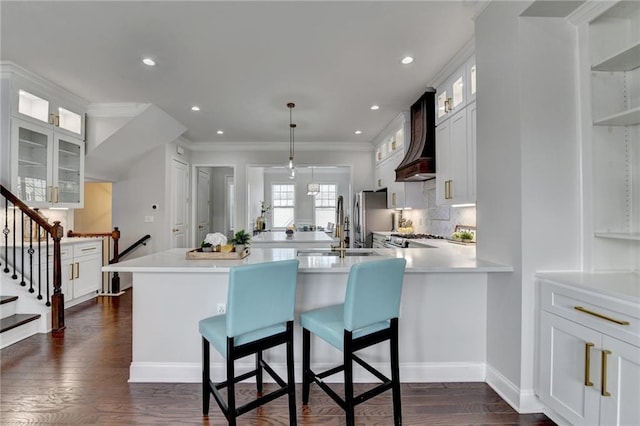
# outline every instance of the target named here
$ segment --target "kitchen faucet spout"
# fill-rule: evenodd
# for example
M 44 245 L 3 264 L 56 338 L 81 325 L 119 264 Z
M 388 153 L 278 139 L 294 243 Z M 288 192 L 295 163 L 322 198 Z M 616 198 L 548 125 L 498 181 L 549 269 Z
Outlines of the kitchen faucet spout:
M 339 251 L 339 258 L 344 258 L 347 249 L 345 245 L 344 232 L 345 221 L 344 216 L 343 199 L 343 195 L 338 196 L 336 212 L 336 227 L 334 236 L 338 238 L 339 244 L 336 246 L 332 246 L 332 251 Z

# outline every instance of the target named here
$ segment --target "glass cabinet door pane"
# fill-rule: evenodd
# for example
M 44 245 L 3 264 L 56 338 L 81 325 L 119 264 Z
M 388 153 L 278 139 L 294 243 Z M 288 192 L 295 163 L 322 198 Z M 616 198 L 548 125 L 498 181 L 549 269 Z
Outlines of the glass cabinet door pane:
M 437 97 L 437 117 L 439 118 L 446 114 L 448 112 L 446 106 L 447 97 L 447 93 L 448 92 L 444 91 Z
M 82 116 L 78 114 L 68 110 L 60 107 L 58 110 L 59 124 L 58 122 L 59 127 L 80 135 L 82 132 Z
M 46 123 L 49 123 L 49 102 L 33 94 L 23 90 L 19 90 L 18 95 L 18 112 Z
M 453 84 L 453 101 L 452 99 L 453 104 L 452 107 L 455 107 L 454 108 L 460 104 L 464 99 L 463 84 L 463 77 L 458 78 Z
M 17 189 L 19 198 L 26 202 L 47 202 L 49 197 L 48 190 L 47 176 L 49 176 L 48 164 L 47 160 L 49 146 L 51 142 L 49 135 L 24 127 L 18 127 L 18 164 L 17 171 L 18 187 Z
M 70 142 L 63 139 L 58 139 L 58 155 L 57 184 L 55 191 L 54 202 L 65 203 L 80 203 L 80 194 L 81 184 L 80 180 L 81 170 L 81 146 L 76 143 Z

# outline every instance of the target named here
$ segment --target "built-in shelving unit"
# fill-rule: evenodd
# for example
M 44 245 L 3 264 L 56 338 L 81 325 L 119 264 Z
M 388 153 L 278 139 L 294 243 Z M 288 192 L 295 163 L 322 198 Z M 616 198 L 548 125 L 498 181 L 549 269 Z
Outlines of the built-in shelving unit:
M 638 270 L 640 254 L 640 154 L 640 1 L 620 1 L 615 3 L 603 2 L 585 6 L 593 11 L 580 25 L 581 56 L 580 60 L 583 95 L 583 138 L 582 151 L 585 204 L 584 216 L 585 220 L 585 268 L 592 271 L 615 270 Z

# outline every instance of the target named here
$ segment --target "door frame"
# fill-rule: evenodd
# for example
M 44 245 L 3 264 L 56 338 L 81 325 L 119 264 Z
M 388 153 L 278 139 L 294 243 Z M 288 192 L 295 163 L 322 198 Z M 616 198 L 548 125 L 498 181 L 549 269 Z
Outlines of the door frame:
M 214 168 L 218 167 L 231 168 L 233 171 L 233 175 L 236 182 L 237 183 L 237 165 L 230 163 L 191 163 L 191 203 L 193 207 L 197 206 L 197 174 L 198 168 Z M 191 221 L 192 225 L 190 228 L 189 233 L 192 241 L 196 241 L 197 233 L 197 226 L 196 222 L 197 218 L 197 213 L 194 208 L 192 208 L 191 215 L 192 220 Z M 238 200 L 237 196 L 238 194 L 237 184 L 234 187 L 235 188 L 234 195 L 236 202 L 236 207 Z M 236 211 L 236 221 L 237 219 L 237 209 Z

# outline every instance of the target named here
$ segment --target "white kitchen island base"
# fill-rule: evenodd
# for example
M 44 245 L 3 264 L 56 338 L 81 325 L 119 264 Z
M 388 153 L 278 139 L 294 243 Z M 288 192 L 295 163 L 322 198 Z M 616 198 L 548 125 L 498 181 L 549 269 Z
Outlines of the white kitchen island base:
M 403 382 L 483 381 L 485 377 L 486 351 L 486 307 L 487 273 L 511 271 L 509 267 L 484 262 L 468 257 L 455 259 L 456 265 L 429 265 L 423 256 L 428 252 L 437 259 L 432 249 L 379 249 L 379 253 L 389 256 L 404 256 L 408 261 L 403 290 L 399 327 L 400 349 L 400 377 Z M 218 303 L 227 303 L 228 265 L 283 259 L 295 256 L 295 251 L 288 249 L 254 249 L 252 255 L 240 261 L 176 261 L 171 268 L 169 259 L 178 251 L 168 251 L 104 268 L 133 272 L 133 350 L 129 382 L 201 382 L 201 337 L 198 331 L 198 321 L 216 313 Z M 353 264 L 382 258 L 378 256 L 355 256 L 342 259 L 325 256 L 300 256 L 296 308 L 295 351 L 297 380 L 301 381 L 301 333 L 297 316 L 302 311 L 343 302 L 349 269 Z M 341 353 L 319 339 L 313 339 L 312 364 L 318 368 L 341 364 Z M 361 352 L 364 359 L 388 374 L 388 343 Z M 265 358 L 280 373 L 284 373 L 284 349 L 277 348 L 266 353 Z M 225 376 L 223 359 L 217 354 L 212 354 L 212 376 L 220 378 Z M 371 382 L 375 379 L 358 366 L 354 371 L 354 381 Z M 248 356 L 245 364 L 237 363 L 238 370 L 253 368 L 254 360 Z M 340 374 L 328 378 L 341 381 Z

